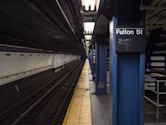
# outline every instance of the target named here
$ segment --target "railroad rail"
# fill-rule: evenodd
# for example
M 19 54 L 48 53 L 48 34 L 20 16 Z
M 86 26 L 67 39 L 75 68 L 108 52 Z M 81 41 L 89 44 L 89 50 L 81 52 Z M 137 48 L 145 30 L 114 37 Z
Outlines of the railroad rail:
M 59 72 L 56 76 L 55 78 L 51 79 L 48 80 L 45 84 L 25 98 L 24 98 L 17 103 L 12 106 L 8 109 L 1 113 L 0 114 L 0 124 L 7 125 L 46 125 L 48 124 L 55 125 L 61 124 L 71 97 L 75 87 L 76 82 L 78 79 L 84 62 L 78 61 L 76 63 L 72 63 L 70 67 L 66 67 L 64 71 L 57 71 Z

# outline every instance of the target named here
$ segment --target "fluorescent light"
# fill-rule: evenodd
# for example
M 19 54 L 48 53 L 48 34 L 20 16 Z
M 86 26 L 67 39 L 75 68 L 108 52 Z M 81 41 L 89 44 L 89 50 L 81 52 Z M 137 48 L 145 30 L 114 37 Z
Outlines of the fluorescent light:
M 96 0 L 89 0 L 91 12 L 92 11 L 96 10 L 95 9 L 96 4 Z
M 87 40 L 91 40 L 92 39 L 92 35 L 85 35 L 85 39 Z
M 95 6 L 90 6 L 90 10 L 93 11 L 95 10 Z
M 81 0 L 81 3 L 84 8 L 85 6 L 85 10 L 88 11 L 89 11 L 89 7 L 91 11 L 94 11 L 96 7 L 96 12 L 98 10 L 100 2 L 100 0 Z
M 86 41 L 86 44 L 90 44 L 90 42 L 88 41 Z
M 86 42 L 86 46 L 90 46 L 90 43 L 88 42 Z
M 81 0 L 82 7 L 83 6 L 85 6 L 85 1 L 87 0 Z
M 95 23 L 96 22 L 84 22 L 83 26 L 84 24 L 84 29 L 85 33 L 87 33 L 92 34 L 94 29 Z
M 88 11 L 89 9 L 90 3 L 89 5 L 89 0 L 85 0 L 85 10 Z

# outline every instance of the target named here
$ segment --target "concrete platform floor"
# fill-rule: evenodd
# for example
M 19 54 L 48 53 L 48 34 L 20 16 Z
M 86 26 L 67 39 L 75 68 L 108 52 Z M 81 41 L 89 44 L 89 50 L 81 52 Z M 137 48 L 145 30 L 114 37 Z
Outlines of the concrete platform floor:
M 91 103 L 92 117 L 92 121 L 93 125 L 109 125 L 109 105 L 108 103 L 109 97 L 110 96 L 106 95 L 99 96 L 95 94 L 95 86 L 93 82 L 94 81 L 90 81 L 90 85 L 91 99 Z
M 93 125 L 111 125 L 112 122 L 111 117 L 112 119 L 111 112 L 112 112 L 111 107 L 111 96 L 109 88 L 109 86 L 107 86 L 108 90 L 108 93 L 109 94 L 100 96 L 95 94 L 95 84 L 93 80 L 92 79 L 91 71 L 89 71 L 89 78 L 91 98 L 91 103 L 92 117 L 92 121 Z M 166 125 L 166 114 L 161 113 L 160 115 L 160 119 L 157 120 L 156 118 L 155 111 L 155 107 L 153 107 L 150 103 L 145 100 L 145 120 L 144 125 Z M 107 82 L 109 83 L 109 78 Z M 109 72 L 107 75 L 109 76 Z
M 108 100 L 112 100 L 110 98 L 110 94 L 104 95 L 96 95 L 95 92 L 95 84 L 93 80 L 92 81 L 92 76 L 90 70 L 89 72 L 89 79 L 90 83 L 89 81 L 90 86 L 91 102 L 92 120 L 92 124 L 95 125 L 111 125 L 108 123 L 112 120 L 110 119 L 111 117 L 111 113 L 110 115 L 111 109 L 108 109 L 111 107 Z M 108 74 L 109 76 L 109 73 Z
M 63 122 L 63 125 L 92 125 L 91 110 L 90 97 L 89 80 L 89 64 L 87 60 L 86 61 L 84 65 L 84 66 L 80 75 L 80 77 L 77 84 L 71 101 L 66 114 L 65 118 Z
M 156 119 L 156 109 L 155 108 L 157 107 L 155 107 L 151 104 L 145 100 L 145 109 L 144 107 L 145 111 L 144 114 L 145 112 L 145 125 L 166 125 L 166 114 L 162 112 L 160 112 L 160 116 L 159 119 Z M 161 108 L 160 111 L 166 111 L 166 109 Z

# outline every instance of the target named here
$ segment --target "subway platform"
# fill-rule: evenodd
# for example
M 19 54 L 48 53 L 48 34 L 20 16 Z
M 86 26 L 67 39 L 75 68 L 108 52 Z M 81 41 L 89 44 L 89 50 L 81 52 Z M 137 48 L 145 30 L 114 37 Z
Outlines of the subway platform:
M 95 92 L 95 83 L 93 80 L 88 60 L 86 60 L 84 65 L 79 79 L 75 90 L 71 101 L 66 114 L 65 118 L 63 122 L 63 125 L 112 125 L 112 103 L 111 90 L 110 81 L 111 80 L 107 79 L 107 94 L 101 95 L 97 95 Z M 153 106 L 151 105 L 145 100 L 144 109 L 145 114 L 144 125 L 166 125 L 166 121 L 162 115 L 161 116 L 159 122 L 155 117 L 155 110 Z M 109 78 L 109 71 L 107 71 L 107 78 Z
M 91 110 L 90 94 L 89 79 L 89 65 L 87 59 L 84 65 L 79 79 L 75 90 L 71 101 L 67 112 L 64 120 L 63 125 L 92 125 L 92 120 L 91 115 L 92 117 Z
M 74 93 L 64 120 L 63 125 L 109 125 L 109 121 L 108 100 L 109 96 L 108 95 L 98 96 L 95 93 L 95 84 L 92 80 L 91 72 L 88 60 L 86 60 L 79 79 Z

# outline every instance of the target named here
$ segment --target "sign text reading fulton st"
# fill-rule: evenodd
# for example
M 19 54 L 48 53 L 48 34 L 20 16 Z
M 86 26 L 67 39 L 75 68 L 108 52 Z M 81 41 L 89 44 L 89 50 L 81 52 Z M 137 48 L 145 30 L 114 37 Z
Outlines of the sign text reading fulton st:
M 115 29 L 116 35 L 116 51 L 119 52 L 128 52 L 132 53 L 135 52 L 133 53 L 143 52 L 145 47 L 144 32 L 144 28 L 140 27 L 130 26 L 119 26 L 121 25 L 117 26 L 116 31 Z
M 116 28 L 116 35 L 143 35 L 143 28 Z

